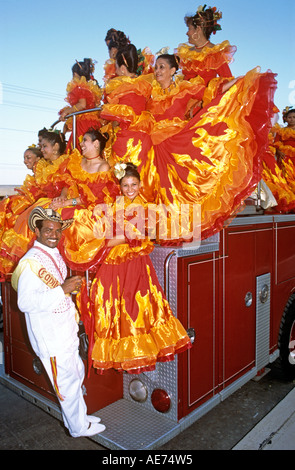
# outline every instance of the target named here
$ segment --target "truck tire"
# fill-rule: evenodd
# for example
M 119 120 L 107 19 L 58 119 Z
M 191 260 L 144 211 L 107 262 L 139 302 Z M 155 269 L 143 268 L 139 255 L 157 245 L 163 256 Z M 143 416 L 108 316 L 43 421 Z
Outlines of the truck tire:
M 279 360 L 280 366 L 285 377 L 289 380 L 293 380 L 295 377 L 295 294 L 292 294 L 287 303 L 285 308 L 280 327 L 278 343 L 280 354 Z

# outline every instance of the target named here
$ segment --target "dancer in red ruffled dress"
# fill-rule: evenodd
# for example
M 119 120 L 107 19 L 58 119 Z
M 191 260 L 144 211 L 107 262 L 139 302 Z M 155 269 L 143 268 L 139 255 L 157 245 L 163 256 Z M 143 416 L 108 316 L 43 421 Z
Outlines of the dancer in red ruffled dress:
M 72 130 L 72 118 L 66 119 L 67 115 L 80 111 L 99 107 L 103 93 L 97 83 L 93 78 L 94 66 L 91 59 L 84 59 L 84 62 L 76 62 L 72 68 L 73 78 L 67 85 L 67 96 L 65 99 L 70 105 L 60 110 L 60 120 L 65 122 L 64 133 Z M 101 128 L 101 122 L 99 116 L 99 111 L 92 112 L 81 114 L 76 116 L 76 141 L 74 146 L 72 133 L 68 141 L 67 147 L 67 151 L 69 151 L 74 147 L 78 148 L 80 151 L 80 141 L 87 130 L 91 127 L 97 129 Z
M 277 125 L 275 131 L 275 136 L 273 145 L 276 150 L 276 155 L 278 163 L 286 180 L 291 191 L 295 194 L 295 110 L 291 107 L 286 107 L 283 111 L 283 119 L 284 123 L 287 123 L 287 126 L 283 127 Z
M 283 112 L 283 122 L 288 124 L 285 127 L 277 126 L 276 125 L 274 142 L 273 144 L 276 149 L 276 154 L 279 162 L 286 161 L 290 160 L 294 166 L 295 162 L 295 110 L 291 107 L 286 107 Z
M 158 57 L 155 67 L 155 80 L 149 76 L 140 77 L 130 76 L 131 70 L 128 61 L 129 56 L 126 50 L 117 61 L 117 68 L 124 70 L 125 76 L 109 82 L 108 104 L 103 107 L 102 115 L 107 119 L 119 122 L 112 150 L 112 155 L 115 161 L 130 161 L 138 166 L 143 184 L 144 197 L 149 201 L 168 206 L 175 205 L 178 209 L 181 204 L 200 205 L 202 214 L 201 221 L 202 238 L 206 238 L 222 228 L 226 220 L 232 216 L 244 200 L 251 194 L 261 177 L 261 158 L 267 147 L 273 107 L 273 98 L 276 82 L 272 73 L 261 74 L 258 69 L 248 72 L 245 77 L 237 79 L 224 78 L 220 81 L 211 80 L 207 88 L 200 76 L 187 81 L 175 75 L 179 64 L 175 56 L 167 54 Z M 165 66 L 167 75 L 164 81 L 161 75 Z M 147 92 L 151 92 L 151 99 L 147 99 Z
M 185 22 L 188 28 L 187 34 L 189 44 L 180 44 L 175 52 L 180 59 L 179 66 L 185 79 L 189 80 L 198 76 L 203 78 L 205 85 L 208 86 L 207 94 L 212 86 L 214 90 L 218 84 L 221 89 L 225 81 L 233 78 L 229 64 L 233 62 L 233 57 L 236 51 L 236 46 L 230 45 L 228 41 L 224 41 L 220 44 L 213 44 L 210 39 L 211 35 L 222 29 L 218 22 L 222 17 L 222 13 L 215 7 L 211 8 L 212 7 L 199 6 L 195 15 L 185 17 Z
M 276 200 L 277 205 L 271 209 L 271 212 L 278 213 L 285 213 L 292 212 L 295 208 L 295 195 L 294 188 L 288 179 L 287 167 L 294 167 L 291 162 L 286 162 L 282 163 L 277 154 L 278 150 L 275 146 L 275 137 L 282 128 L 276 123 L 271 130 L 269 137 L 269 150 L 265 155 L 263 161 L 263 168 L 262 177 L 271 191 Z
M 222 13 L 217 11 L 216 7 L 206 9 L 206 5 L 199 7 L 195 15 L 185 17 L 185 21 L 188 28 L 187 36 L 189 40 L 189 44 L 180 44 L 175 52 L 180 58 L 180 67 L 186 80 L 199 76 L 203 78 L 206 85 L 213 79 L 216 79 L 222 83 L 224 78 L 230 78 L 232 75 L 229 65 L 233 60 L 233 56 L 236 51 L 236 46 L 231 46 L 227 40 L 219 44 L 213 44 L 210 39 L 211 33 L 215 34 L 221 28 L 218 22 L 222 17 Z
M 35 236 L 28 226 L 28 221 L 30 214 L 34 207 L 39 206 L 47 208 L 51 203 L 53 198 L 59 196 L 63 188 L 67 183 L 65 178 L 61 181 L 60 166 L 67 157 L 65 153 L 66 144 L 64 136 L 58 131 L 47 131 L 42 138 L 42 153 L 44 158 L 41 158 L 37 164 L 34 173 L 34 183 L 30 188 L 30 196 L 32 199 L 20 209 L 12 227 L 7 230 L 3 233 L 1 245 L 1 253 L 6 259 L 5 273 L 11 273 L 19 260 L 24 255 L 34 242 Z
M 105 38 L 105 42 L 108 48 L 109 58 L 104 65 L 104 76 L 103 78 L 105 85 L 113 78 L 117 76 L 116 67 L 116 57 L 118 50 L 127 46 L 130 42 L 129 38 L 125 34 L 125 33 L 112 28 L 107 31 L 107 33 Z
M 191 347 L 191 342 L 185 330 L 178 319 L 174 317 L 157 278 L 154 268 L 148 254 L 153 250 L 153 244 L 140 231 L 138 237 L 131 224 L 129 231 L 128 221 L 141 210 L 145 211 L 146 204 L 139 194 L 140 182 L 140 176 L 132 163 L 117 164 L 118 176 L 122 193 L 122 204 L 116 202 L 119 212 L 123 210 L 125 242 L 119 239 L 119 244 L 111 249 L 98 270 L 91 286 L 89 307 L 91 319 L 88 312 L 89 337 L 94 338 L 94 345 L 90 349 L 91 359 L 95 368 L 102 373 L 110 368 L 131 373 L 138 373 L 148 370 L 154 370 L 157 361 L 164 362 L 173 360 L 175 354 L 186 350 Z M 120 218 L 120 213 L 115 212 L 114 217 L 115 221 Z M 81 302 L 85 293 L 85 289 L 77 300 Z
M 151 121 L 150 114 L 145 112 L 147 103 L 151 94 L 151 75 L 137 75 L 138 63 L 138 56 L 136 47 L 131 44 L 122 49 L 120 49 L 116 56 L 117 72 L 117 77 L 109 81 L 106 87 L 106 95 L 107 103 L 102 107 L 101 117 L 106 120 L 112 122 L 112 133 L 110 153 L 111 160 L 111 164 L 120 161 L 132 161 L 136 166 L 140 165 L 143 159 L 145 160 L 147 153 L 151 146 L 150 136 L 149 138 Z
M 268 133 L 271 126 L 270 118 L 273 112 L 273 97 L 276 86 L 276 82 L 272 73 L 261 74 L 257 68 L 235 81 L 225 80 L 223 84 L 210 82 L 209 87 L 203 88 L 202 107 L 192 119 L 187 119 L 190 91 L 197 80 L 201 80 L 199 87 L 204 83 L 199 77 L 186 82 L 177 77 L 173 80 L 178 65 L 174 55 L 158 57 L 155 69 L 156 80 L 153 84 L 152 98 L 147 107 L 156 122 L 151 131 L 153 147 L 145 163 L 140 169 L 144 188 L 147 185 L 154 188 L 155 202 L 167 205 L 194 204 L 199 205 L 201 210 L 201 237 L 206 238 L 220 230 L 226 221 L 233 215 L 245 198 L 249 196 L 261 178 L 261 159 L 268 146 Z M 167 81 L 163 80 L 161 68 L 166 60 Z
M 10 271 L 11 266 L 10 261 L 7 260 L 7 254 L 4 248 L 1 249 L 2 239 L 3 234 L 8 230 L 13 228 L 16 220 L 19 215 L 42 195 L 42 190 L 36 181 L 35 174 L 37 166 L 42 167 L 45 162 L 42 158 L 43 156 L 40 149 L 34 145 L 31 145 L 24 153 L 24 162 L 28 169 L 33 171 L 33 175 L 27 175 L 21 187 L 16 189 L 15 190 L 17 194 L 12 195 L 3 199 L 0 203 L 0 249 L 3 253 L 0 253 L 0 277 Z
M 95 129 L 91 128 L 84 134 L 81 144 L 82 154 L 76 149 L 66 159 L 60 169 L 60 185 L 65 180 L 65 187 L 60 196 L 53 200 L 51 208 L 59 211 L 63 217 L 75 219 L 71 227 L 64 232 L 59 248 L 70 268 L 80 272 L 87 270 L 96 272 L 96 265 L 106 248 L 106 241 L 104 237 L 96 237 L 95 227 L 99 220 L 94 216 L 93 211 L 97 204 L 102 204 L 106 207 L 114 202 L 119 193 L 119 186 L 108 163 L 104 157 L 104 149 L 108 136 Z

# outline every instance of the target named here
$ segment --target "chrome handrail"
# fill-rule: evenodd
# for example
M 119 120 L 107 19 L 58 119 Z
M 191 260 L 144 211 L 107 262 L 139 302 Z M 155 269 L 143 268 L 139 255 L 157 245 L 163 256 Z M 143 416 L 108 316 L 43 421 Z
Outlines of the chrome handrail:
M 165 259 L 164 264 L 164 293 L 169 303 L 170 299 L 170 285 L 169 268 L 170 262 L 172 258 L 172 257 L 176 256 L 176 251 L 174 250 L 170 252 Z
M 72 139 L 73 141 L 73 148 L 76 148 L 76 116 L 83 114 L 94 112 L 101 111 L 101 107 L 97 107 L 99 108 L 93 108 L 79 111 L 69 114 L 66 116 L 66 120 L 72 117 L 73 119 Z M 65 122 L 60 120 L 60 119 L 56 121 L 51 125 L 52 130 L 58 123 Z

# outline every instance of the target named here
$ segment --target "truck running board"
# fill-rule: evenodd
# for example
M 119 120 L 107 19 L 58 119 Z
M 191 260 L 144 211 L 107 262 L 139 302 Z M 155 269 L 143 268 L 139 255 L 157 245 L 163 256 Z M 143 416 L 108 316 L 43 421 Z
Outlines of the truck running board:
M 106 430 L 101 434 L 89 438 L 109 450 L 149 450 L 158 449 L 191 425 L 254 377 L 258 371 L 254 368 L 239 379 L 224 391 L 216 395 L 186 417 L 177 422 L 173 421 L 162 414 L 144 408 L 141 404 L 122 398 L 93 414 L 100 417 L 102 421 L 106 426 Z M 43 396 L 11 377 L 5 374 L 3 365 L 0 365 L 0 383 L 31 403 L 40 408 L 52 416 L 62 421 L 62 416 L 59 406 Z

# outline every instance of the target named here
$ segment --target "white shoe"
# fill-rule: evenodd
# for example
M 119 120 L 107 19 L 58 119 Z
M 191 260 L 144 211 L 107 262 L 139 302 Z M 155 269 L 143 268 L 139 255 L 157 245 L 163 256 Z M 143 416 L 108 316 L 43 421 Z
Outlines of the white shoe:
M 81 437 L 87 437 L 95 435 L 104 431 L 107 428 L 103 425 L 98 423 L 90 423 L 89 428 L 85 431 Z
M 99 423 L 101 420 L 102 419 L 98 417 L 93 415 L 87 415 L 87 420 L 91 423 Z

